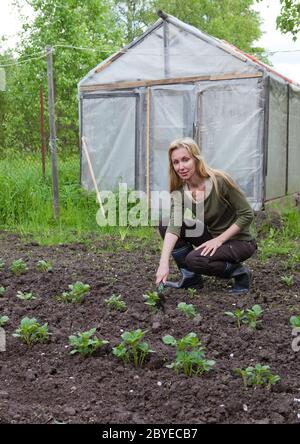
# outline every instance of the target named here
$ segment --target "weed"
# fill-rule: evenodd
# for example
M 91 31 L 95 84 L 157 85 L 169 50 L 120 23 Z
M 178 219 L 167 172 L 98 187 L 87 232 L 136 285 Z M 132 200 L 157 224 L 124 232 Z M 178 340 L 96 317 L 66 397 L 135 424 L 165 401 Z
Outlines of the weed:
M 244 370 L 240 368 L 235 368 L 234 370 L 236 374 L 242 377 L 243 381 L 245 387 L 250 386 L 266 386 L 267 389 L 270 389 L 272 385 L 278 382 L 281 378 L 277 375 L 273 375 L 270 370 L 270 366 L 262 365 L 258 363 L 253 367 L 249 367 Z
M 140 329 L 125 332 L 120 336 L 123 340 L 119 345 L 113 348 L 113 354 L 120 359 L 125 363 L 129 363 L 133 360 L 135 367 L 141 367 L 144 365 L 144 361 L 146 357 L 149 353 L 155 353 L 151 349 L 147 342 L 140 342 L 143 338 L 147 331 L 143 331 Z
M 193 298 L 196 295 L 197 291 L 195 288 L 189 288 L 187 289 L 189 297 Z
M 186 315 L 188 318 L 193 319 L 197 314 L 197 312 L 193 304 L 187 304 L 184 302 L 180 302 L 177 306 L 178 311 L 179 311 Z
M 4 269 L 5 264 L 1 258 L 0 259 L 0 270 Z
M 13 336 L 20 339 L 23 342 L 30 346 L 34 343 L 39 342 L 45 342 L 49 339 L 48 324 L 40 325 L 35 318 L 30 318 L 26 317 L 21 320 L 20 327 L 14 332 Z
M 48 261 L 43 260 L 39 260 L 36 267 L 39 272 L 52 272 L 52 263 Z
M 69 292 L 63 292 L 63 293 L 59 298 L 59 299 L 67 302 L 78 303 L 82 302 L 82 301 L 88 292 L 89 292 L 90 286 L 79 281 L 78 281 L 74 284 L 72 284 L 68 286 L 70 290 Z
M 2 286 L 0 286 L 0 297 L 4 295 L 5 291 L 5 288 Z
M 22 291 L 18 291 L 16 295 L 17 297 L 18 298 L 22 300 L 29 300 L 36 299 L 36 296 L 32 295 L 34 294 L 30 292 L 23 293 Z
M 89 330 L 90 331 L 76 333 L 78 334 L 69 336 L 69 343 L 73 348 L 70 353 L 71 354 L 78 353 L 85 357 L 89 356 L 95 352 L 99 348 L 108 343 L 109 341 L 105 340 L 101 340 L 94 336 L 93 336 L 96 331 L 96 327 Z
M 288 286 L 288 287 L 292 287 L 294 283 L 294 276 L 292 275 L 283 275 L 285 276 L 281 276 L 281 282 L 282 282 Z
M 5 316 L 0 316 L 0 327 L 2 327 L 9 321 L 9 317 L 4 315 Z
M 13 261 L 11 266 L 10 269 L 14 274 L 18 276 L 24 273 L 28 270 L 28 268 L 26 264 L 21 257 L 20 259 Z
M 176 346 L 176 356 L 175 361 L 166 367 L 173 369 L 178 375 L 181 370 L 187 376 L 200 375 L 206 372 L 210 371 L 215 364 L 215 361 L 205 359 L 205 348 L 202 346 L 200 341 L 195 333 L 191 332 L 178 341 L 171 335 L 167 335 L 162 338 L 164 343 L 167 345 Z
M 126 311 L 127 307 L 125 302 L 121 299 L 121 295 L 117 295 L 113 294 L 110 298 L 104 300 L 110 309 L 113 309 L 119 311 Z
M 300 328 L 300 316 L 291 316 L 289 322 L 290 320 L 290 324 L 295 328 Z

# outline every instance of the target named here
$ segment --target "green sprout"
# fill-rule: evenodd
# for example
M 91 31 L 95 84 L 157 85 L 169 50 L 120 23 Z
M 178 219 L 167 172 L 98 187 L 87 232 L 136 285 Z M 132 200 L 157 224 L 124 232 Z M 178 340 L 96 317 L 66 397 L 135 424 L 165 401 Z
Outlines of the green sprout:
M 272 385 L 276 384 L 281 378 L 277 375 L 273 375 L 270 370 L 270 367 L 266 365 L 262 365 L 258 363 L 253 367 L 249 367 L 244 370 L 240 368 L 235 368 L 234 370 L 237 375 L 242 377 L 243 381 L 245 387 L 250 386 L 264 386 L 268 389 L 270 389 Z
M 189 297 L 193 298 L 196 295 L 197 291 L 195 288 L 189 288 L 187 289 Z
M 4 315 L 5 316 L 0 316 L 0 327 L 2 327 L 9 321 L 9 317 Z
M 20 259 L 13 261 L 11 266 L 10 269 L 14 274 L 18 276 L 24 273 L 28 270 L 28 268 L 26 264 L 21 257 Z
M 43 260 L 39 260 L 36 267 L 39 272 L 51 272 L 52 270 L 52 263 L 48 261 Z
M 0 259 L 0 270 L 4 269 L 5 264 L 1 258 Z
M 105 299 L 105 302 L 108 306 L 111 309 L 119 311 L 126 311 L 127 307 L 125 302 L 121 299 L 121 295 L 119 295 L 113 294 L 112 296 L 107 299 Z
M 147 331 L 143 331 L 140 329 L 124 332 L 121 336 L 123 341 L 117 346 L 113 348 L 113 353 L 116 357 L 120 359 L 125 363 L 129 363 L 133 361 L 135 367 L 143 367 L 145 359 L 147 355 L 154 352 L 150 347 L 147 342 L 141 342 L 143 338 Z
M 288 287 L 292 287 L 294 284 L 294 276 L 292 275 L 283 275 L 285 276 L 281 276 L 281 282 L 282 282 L 288 286 Z
M 21 320 L 20 327 L 14 332 L 13 336 L 20 339 L 23 342 L 30 346 L 34 343 L 39 342 L 45 342 L 49 339 L 48 324 L 40 325 L 35 318 L 30 318 L 26 317 Z
M 160 297 L 157 291 L 147 291 L 143 296 L 143 297 L 145 300 L 145 304 L 147 305 L 153 310 L 157 309 L 160 301 Z
M 290 324 L 295 328 L 300 328 L 300 316 L 291 316 L 290 320 Z
M 246 324 L 251 328 L 255 329 L 259 323 L 260 324 L 262 321 L 258 319 L 260 318 L 263 312 L 262 308 L 258 305 L 253 305 L 251 309 L 244 310 L 240 310 L 238 309 L 233 312 L 225 312 L 226 315 L 236 319 L 237 323 L 237 327 L 240 328 L 242 323 Z
M 78 303 L 82 302 L 82 301 L 87 293 L 89 292 L 90 286 L 79 281 L 78 281 L 74 284 L 72 284 L 68 286 L 70 290 L 69 292 L 63 292 L 63 293 L 59 298 L 59 299 L 67 302 Z
M 5 291 L 5 288 L 2 286 L 0 286 L 0 297 L 4 295 Z
M 95 352 L 99 348 L 108 343 L 109 341 L 105 340 L 101 340 L 94 336 L 93 336 L 96 331 L 96 327 L 89 330 L 90 331 L 76 333 L 78 334 L 69 336 L 69 343 L 73 348 L 70 353 L 71 354 L 78 353 L 85 357 L 89 356 Z
M 18 298 L 22 300 L 31 300 L 36 299 L 36 296 L 32 295 L 34 294 L 30 292 L 27 292 L 23 293 L 22 291 L 18 291 L 16 295 L 17 297 Z
M 202 345 L 200 341 L 195 333 L 191 332 L 178 341 L 172 335 L 167 335 L 162 338 L 164 343 L 167 345 L 174 346 L 176 347 L 176 356 L 175 361 L 166 367 L 173 369 L 177 374 L 182 371 L 186 376 L 201 375 L 206 372 L 210 371 L 215 364 L 215 361 L 205 359 L 205 349 Z
M 192 319 L 198 314 L 193 304 L 187 304 L 184 302 L 180 302 L 177 306 L 178 311 L 182 312 L 184 314 L 189 318 Z

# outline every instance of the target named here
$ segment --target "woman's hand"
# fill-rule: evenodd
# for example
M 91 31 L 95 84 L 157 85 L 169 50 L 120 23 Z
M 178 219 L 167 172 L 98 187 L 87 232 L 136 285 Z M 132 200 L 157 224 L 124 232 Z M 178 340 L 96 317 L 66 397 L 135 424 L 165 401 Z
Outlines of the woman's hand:
M 169 265 L 167 264 L 160 264 L 157 271 L 156 276 L 156 285 L 159 285 L 161 282 L 165 283 L 169 274 Z
M 213 256 L 217 249 L 223 244 L 222 240 L 219 239 L 221 238 L 216 237 L 202 244 L 196 248 L 194 249 L 196 250 L 200 249 L 202 250 L 200 254 L 203 256 L 207 256 L 208 255 Z

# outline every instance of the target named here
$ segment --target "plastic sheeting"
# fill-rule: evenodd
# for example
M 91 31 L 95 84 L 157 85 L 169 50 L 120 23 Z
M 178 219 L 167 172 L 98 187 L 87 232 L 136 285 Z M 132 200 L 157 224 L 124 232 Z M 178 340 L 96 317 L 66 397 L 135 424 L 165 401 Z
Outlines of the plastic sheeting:
M 288 98 L 287 93 L 287 84 L 284 82 L 279 82 L 270 76 L 269 103 L 268 143 L 267 163 L 266 186 L 266 200 L 269 200 L 280 197 L 285 195 L 286 189 L 286 163 L 287 157 L 286 153 L 287 147 L 287 102 Z
M 231 175 L 245 193 L 249 201 L 255 209 L 259 209 L 262 202 L 263 183 L 262 170 L 263 159 L 264 105 L 264 88 L 263 79 L 248 79 L 222 82 L 203 82 L 198 84 L 198 97 L 197 140 L 202 150 L 207 163 L 214 168 L 223 170 Z
M 292 87 L 290 87 L 289 98 L 289 141 L 288 164 L 288 194 L 300 191 L 300 90 Z
M 97 73 L 93 70 L 80 82 L 80 86 L 84 86 L 96 84 L 103 84 L 121 81 L 155 80 L 166 78 L 197 76 L 204 76 L 219 75 L 231 73 L 257 73 L 259 69 L 248 61 L 243 61 L 222 49 L 202 39 L 202 33 L 194 27 L 195 35 L 170 23 L 166 24 L 168 31 L 168 45 L 166 51 L 164 48 L 164 32 L 162 23 L 159 27 L 143 38 L 134 45 L 125 50 L 125 53 L 111 63 L 101 71 Z
M 132 190 L 135 186 L 136 141 L 136 112 L 137 98 L 134 94 L 128 94 L 118 95 L 113 95 L 105 94 L 101 95 L 83 96 L 82 103 L 82 122 L 81 131 L 87 142 L 90 158 L 97 184 L 100 190 L 112 190 L 117 188 L 118 183 L 123 182 L 127 184 Z M 81 168 L 81 180 L 83 187 L 89 190 L 94 190 L 91 174 L 84 151 L 82 149 Z

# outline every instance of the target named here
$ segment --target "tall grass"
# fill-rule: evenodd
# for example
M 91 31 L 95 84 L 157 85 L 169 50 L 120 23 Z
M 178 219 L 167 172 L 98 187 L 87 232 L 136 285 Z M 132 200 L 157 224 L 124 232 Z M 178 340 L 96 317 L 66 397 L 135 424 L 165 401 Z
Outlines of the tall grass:
M 58 221 L 53 216 L 53 208 L 51 166 L 51 160 L 47 158 L 45 179 L 42 175 L 40 158 L 32 156 L 8 157 L 0 160 L 0 229 L 16 232 L 25 235 L 32 235 L 40 242 L 44 244 L 86 240 L 91 235 L 114 234 L 118 235 L 119 231 L 118 227 L 98 227 L 96 220 L 96 214 L 99 208 L 95 193 L 90 193 L 82 189 L 79 182 L 80 167 L 78 155 L 73 154 L 65 158 L 61 157 L 58 162 L 59 170 L 59 198 L 60 216 Z M 134 230 L 136 236 L 148 237 L 154 230 L 150 228 L 144 227 Z

